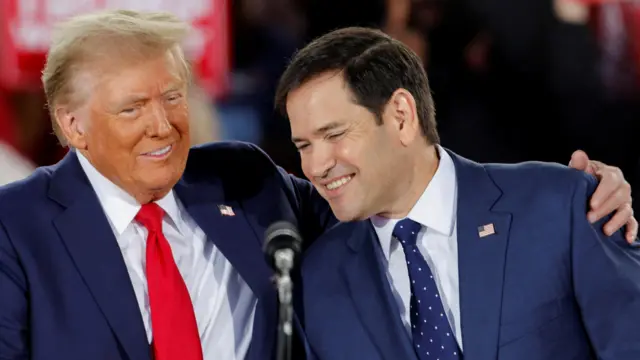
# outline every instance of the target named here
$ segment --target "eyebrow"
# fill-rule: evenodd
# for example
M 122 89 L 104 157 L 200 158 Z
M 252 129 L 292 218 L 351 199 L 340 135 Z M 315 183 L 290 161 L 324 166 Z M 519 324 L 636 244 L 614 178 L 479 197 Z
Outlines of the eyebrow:
M 149 100 L 148 96 L 140 94 L 132 95 L 124 99 L 118 103 L 118 107 L 121 107 L 140 102 L 144 102 Z M 163 91 L 162 96 L 166 96 L 168 94 L 179 90 L 182 84 L 172 84 L 167 87 L 165 91 Z
M 315 130 L 314 133 L 315 136 L 320 136 L 331 130 L 332 130 L 342 125 L 342 123 L 336 122 L 332 122 L 330 123 L 325 125 Z M 301 138 L 296 137 L 292 137 L 291 139 L 293 143 L 302 142 L 306 140 Z
M 148 96 L 142 95 L 143 94 L 138 94 L 136 95 L 132 95 L 125 98 L 119 101 L 113 103 L 113 110 L 120 110 L 121 108 L 129 106 L 129 105 L 141 102 L 145 102 L 149 99 Z
M 177 84 L 172 84 L 166 88 L 166 90 L 161 94 L 164 96 L 172 92 L 176 92 L 176 91 L 180 90 L 183 85 L 182 83 L 175 83 Z

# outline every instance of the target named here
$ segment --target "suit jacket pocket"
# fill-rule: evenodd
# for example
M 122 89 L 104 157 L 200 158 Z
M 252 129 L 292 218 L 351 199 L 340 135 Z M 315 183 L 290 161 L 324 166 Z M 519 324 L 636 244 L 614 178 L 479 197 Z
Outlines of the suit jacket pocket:
M 562 317 L 577 310 L 577 306 L 574 301 L 573 296 L 566 296 L 545 302 L 528 311 L 524 311 L 520 313 L 504 314 L 501 322 L 500 333 L 500 346 L 504 346 L 511 342 L 515 341 L 531 333 L 536 333 L 544 330 L 546 326 L 558 321 Z

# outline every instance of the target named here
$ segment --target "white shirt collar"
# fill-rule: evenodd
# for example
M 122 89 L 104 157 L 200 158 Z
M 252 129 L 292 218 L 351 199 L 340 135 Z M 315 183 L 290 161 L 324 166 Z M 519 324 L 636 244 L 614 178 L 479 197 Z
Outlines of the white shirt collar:
M 421 196 L 409 213 L 407 217 L 430 229 L 451 237 L 454 226 L 457 194 L 457 183 L 455 166 L 449 154 L 440 146 L 436 145 L 440 157 L 440 161 L 437 170 Z M 375 229 L 385 256 L 388 260 L 391 250 L 391 239 L 394 227 L 400 219 L 390 219 L 378 216 L 372 216 L 371 221 Z
M 78 151 L 76 152 L 79 162 L 95 192 L 112 226 L 119 236 L 120 236 L 134 219 L 141 207 L 141 206 L 132 196 L 109 180 L 103 175 Z M 179 224 L 181 224 L 179 208 L 173 190 L 156 202 L 165 212 L 172 221 L 176 229 L 181 232 Z

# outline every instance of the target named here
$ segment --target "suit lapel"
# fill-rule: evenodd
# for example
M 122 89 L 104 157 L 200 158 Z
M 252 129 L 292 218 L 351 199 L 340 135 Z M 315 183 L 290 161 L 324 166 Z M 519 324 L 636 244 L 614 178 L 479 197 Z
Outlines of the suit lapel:
M 49 194 L 51 198 L 67 208 L 54 220 L 54 225 L 57 230 L 86 285 L 106 318 L 115 335 L 130 359 L 150 359 L 150 351 L 140 312 L 127 270 L 118 245 L 97 197 L 82 170 L 74 152 L 70 152 L 62 162 L 53 177 Z
M 71 151 L 61 163 L 53 177 L 49 194 L 52 199 L 66 208 L 54 221 L 54 225 L 62 238 L 77 268 L 129 358 L 139 360 L 150 359 L 150 350 L 134 291 L 119 247 L 97 197 L 79 163 L 75 152 Z M 277 322 L 277 299 L 270 278 L 273 273 L 264 259 L 259 239 L 262 235 L 255 232 L 244 213 L 240 203 L 233 201 L 225 201 L 222 186 L 218 184 L 189 183 L 183 179 L 175 187 L 176 193 L 191 216 L 247 283 L 258 299 L 251 349 L 248 359 L 265 359 L 264 354 L 273 354 Z M 220 205 L 229 206 L 234 215 L 223 215 Z
M 262 234 L 257 232 L 248 219 L 240 203 L 236 201 L 225 199 L 222 184 L 189 183 L 185 179 L 176 185 L 174 189 L 188 212 L 204 232 L 209 240 L 213 242 L 249 286 L 258 299 L 251 348 L 249 359 L 264 359 L 266 354 L 273 354 L 277 324 L 277 302 L 276 293 L 271 280 L 273 272 L 265 260 L 261 245 Z
M 384 359 L 412 359 L 416 356 L 406 331 L 403 325 L 385 273 L 380 263 L 379 256 L 375 248 L 378 241 L 377 236 L 368 220 L 349 225 L 351 236 L 346 244 L 350 247 L 350 256 L 346 257 L 342 271 L 352 299 L 360 320 Z
M 469 354 L 475 359 L 493 359 L 497 358 L 505 263 L 511 220 L 511 214 L 497 211 L 496 204 L 502 193 L 481 165 L 474 163 L 449 152 L 454 160 L 458 185 L 457 228 L 459 268 L 459 285 L 461 309 L 461 319 L 464 353 Z M 496 233 L 481 236 L 479 232 L 484 225 L 492 225 Z

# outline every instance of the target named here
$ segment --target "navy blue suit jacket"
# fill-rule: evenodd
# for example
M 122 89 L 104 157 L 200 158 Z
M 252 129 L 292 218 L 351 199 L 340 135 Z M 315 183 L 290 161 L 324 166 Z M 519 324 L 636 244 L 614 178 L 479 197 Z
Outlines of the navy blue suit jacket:
M 640 360 L 640 249 L 626 244 L 621 231 L 607 239 L 601 232 L 602 222 L 591 225 L 586 219 L 587 201 L 597 184 L 592 176 L 557 165 L 530 163 L 515 165 L 481 165 L 451 154 L 454 160 L 458 184 L 457 230 L 463 352 L 465 360 L 586 360 L 591 359 Z M 408 333 L 403 326 L 376 248 L 379 244 L 376 233 L 368 221 L 339 224 L 310 246 L 302 266 L 306 334 L 312 349 L 321 360 L 394 360 L 417 359 Z M 495 235 L 479 238 L 478 227 L 494 223 Z
M 150 360 L 150 349 L 133 289 L 121 253 L 103 210 L 74 153 L 70 152 L 58 165 L 38 169 L 29 179 L 0 188 L 0 359 L 93 360 Z M 175 187 L 176 194 L 189 213 L 245 280 L 258 298 L 253 337 L 248 359 L 261 360 L 272 358 L 275 351 L 277 320 L 277 298 L 270 279 L 272 272 L 264 259 L 261 247 L 265 229 L 274 221 L 287 220 L 297 225 L 306 239 L 313 239 L 335 222 L 326 204 L 308 183 L 288 175 L 274 165 L 266 155 L 256 147 L 241 143 L 218 143 L 191 150 L 184 176 Z M 236 216 L 222 216 L 217 205 L 232 206 Z

